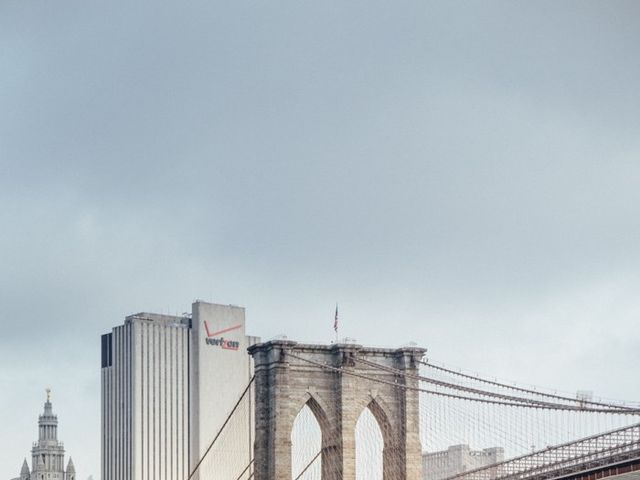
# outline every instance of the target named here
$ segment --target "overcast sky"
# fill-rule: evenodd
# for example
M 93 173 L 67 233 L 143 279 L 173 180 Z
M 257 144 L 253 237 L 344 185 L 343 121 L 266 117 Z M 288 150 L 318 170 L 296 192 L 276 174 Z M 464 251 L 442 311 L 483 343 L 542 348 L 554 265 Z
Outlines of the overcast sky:
M 99 336 L 136 311 L 184 313 L 195 298 L 247 307 L 248 332 L 267 339 L 283 332 L 293 339 L 328 341 L 332 338 L 332 312 L 339 301 L 341 334 L 367 344 L 395 346 L 412 341 L 428 348 L 434 360 L 503 378 L 574 392 L 582 388 L 610 398 L 640 400 L 637 369 L 640 358 L 640 2 L 628 1 L 470 2 L 392 1 L 189 1 L 1 0 L 0 11 L 0 480 L 14 477 L 31 448 L 46 386 L 51 386 L 62 438 L 82 478 L 99 475 Z

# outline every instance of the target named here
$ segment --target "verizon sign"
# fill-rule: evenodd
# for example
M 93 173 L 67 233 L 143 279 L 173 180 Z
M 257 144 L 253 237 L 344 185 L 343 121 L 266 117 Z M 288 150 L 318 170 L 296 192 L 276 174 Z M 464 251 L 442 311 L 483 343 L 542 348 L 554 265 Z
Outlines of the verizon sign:
M 205 344 L 228 350 L 238 350 L 240 345 L 240 341 L 225 338 L 224 334 L 243 328 L 241 324 L 221 330 L 212 332 L 209 328 L 207 321 L 204 321 L 206 335 Z

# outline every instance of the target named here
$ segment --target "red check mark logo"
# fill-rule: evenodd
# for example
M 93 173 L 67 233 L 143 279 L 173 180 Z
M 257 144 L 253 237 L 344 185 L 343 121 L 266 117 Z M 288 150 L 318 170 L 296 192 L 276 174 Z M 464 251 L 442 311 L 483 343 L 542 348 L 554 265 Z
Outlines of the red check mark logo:
M 207 321 L 204 321 L 204 322 L 206 333 L 208 337 L 212 337 L 220 335 L 234 330 L 240 329 L 243 325 L 241 324 L 234 326 L 218 331 L 214 332 L 210 332 Z

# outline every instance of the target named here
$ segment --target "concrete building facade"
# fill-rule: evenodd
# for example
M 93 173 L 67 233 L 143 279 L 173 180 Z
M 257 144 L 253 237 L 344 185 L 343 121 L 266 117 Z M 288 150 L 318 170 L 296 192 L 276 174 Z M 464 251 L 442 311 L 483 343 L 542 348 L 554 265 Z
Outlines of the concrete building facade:
M 70 457 L 65 470 L 64 461 L 65 452 L 63 443 L 58 440 L 57 434 L 58 422 L 57 417 L 53 412 L 49 389 L 47 389 L 47 397 L 44 407 L 44 412 L 39 416 L 38 425 L 38 441 L 33 443 L 32 450 L 32 466 L 30 470 L 26 458 L 24 461 L 21 469 L 20 476 L 13 480 L 75 480 L 75 468 L 73 462 Z
M 473 450 L 467 445 L 453 445 L 446 450 L 435 452 L 423 453 L 422 459 L 424 480 L 442 480 L 472 470 L 488 466 L 500 462 L 504 460 L 504 448 L 496 447 L 479 450 Z M 491 478 L 491 471 L 487 471 L 488 479 Z
M 243 308 L 195 301 L 190 315 L 176 316 L 142 312 L 126 317 L 124 324 L 116 327 L 102 337 L 101 437 L 102 465 L 102 480 L 184 480 L 206 449 L 252 375 L 252 362 L 245 350 L 259 339 L 245 335 L 245 312 Z M 246 421 L 247 450 L 236 454 L 249 456 L 252 437 L 251 418 Z

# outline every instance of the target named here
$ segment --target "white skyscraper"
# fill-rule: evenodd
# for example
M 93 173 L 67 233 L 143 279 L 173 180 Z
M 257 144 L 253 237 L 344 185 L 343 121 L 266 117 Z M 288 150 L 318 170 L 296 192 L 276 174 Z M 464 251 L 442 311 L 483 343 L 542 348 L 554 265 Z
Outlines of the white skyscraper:
M 259 339 L 245 335 L 244 308 L 212 304 L 198 301 L 192 305 L 192 316 L 175 316 L 147 313 L 139 313 L 126 317 L 124 325 L 115 327 L 112 332 L 102 336 L 102 480 L 184 480 L 206 449 L 251 378 L 252 372 L 251 360 L 245 349 Z M 246 420 L 247 449 L 236 453 L 250 458 L 251 438 L 251 419 Z

